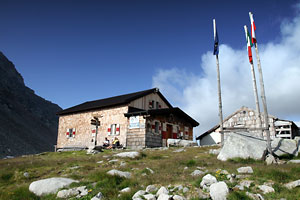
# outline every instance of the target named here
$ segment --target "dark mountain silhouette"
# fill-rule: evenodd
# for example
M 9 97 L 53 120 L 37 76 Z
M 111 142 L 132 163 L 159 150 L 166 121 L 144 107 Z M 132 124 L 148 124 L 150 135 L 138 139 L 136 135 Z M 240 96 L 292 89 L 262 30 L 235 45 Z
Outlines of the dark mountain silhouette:
M 0 51 L 0 158 L 7 156 L 16 156 L 28 154 L 32 154 L 47 151 L 53 151 L 56 143 L 57 136 L 58 120 L 56 113 L 62 109 L 59 106 L 50 102 L 35 94 L 33 90 L 25 86 L 24 81 L 20 73 L 16 69 L 13 63 L 11 62 Z

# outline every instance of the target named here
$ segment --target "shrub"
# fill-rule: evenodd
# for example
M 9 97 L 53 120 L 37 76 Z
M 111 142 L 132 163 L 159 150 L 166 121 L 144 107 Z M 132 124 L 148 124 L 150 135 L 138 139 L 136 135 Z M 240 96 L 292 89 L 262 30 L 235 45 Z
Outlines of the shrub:
M 185 164 L 189 167 L 191 167 L 196 165 L 196 161 L 194 160 L 190 160 Z

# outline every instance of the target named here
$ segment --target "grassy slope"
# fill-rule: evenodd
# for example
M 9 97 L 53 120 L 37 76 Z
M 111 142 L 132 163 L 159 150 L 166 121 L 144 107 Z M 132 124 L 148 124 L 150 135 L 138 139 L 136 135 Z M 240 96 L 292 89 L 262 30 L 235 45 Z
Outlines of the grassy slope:
M 240 160 L 240 159 L 223 162 L 217 160 L 215 155 L 208 155 L 208 147 L 200 148 L 191 147 L 193 148 L 187 148 L 185 152 L 174 153 L 175 147 L 168 150 L 144 150 L 141 157 L 137 159 L 119 159 L 119 162 L 112 163 L 108 163 L 108 160 L 115 159 L 112 155 L 120 151 L 107 151 L 94 155 L 87 155 L 83 152 L 44 153 L 40 155 L 34 155 L 4 160 L 0 160 L 0 199 L 55 199 L 55 195 L 50 195 L 40 198 L 28 191 L 29 184 L 36 180 L 52 177 L 67 177 L 79 180 L 81 182 L 71 186 L 86 185 L 90 190 L 90 194 L 82 199 L 89 199 L 101 191 L 107 199 L 131 199 L 132 195 L 139 189 L 143 189 L 150 184 L 156 184 L 165 186 L 171 185 L 181 184 L 190 188 L 189 195 L 193 196 L 197 199 L 197 193 L 202 177 L 192 177 L 190 174 L 198 167 L 204 167 L 213 175 L 217 175 L 218 180 L 224 179 L 224 176 L 216 174 L 216 169 L 225 169 L 231 173 L 236 173 L 237 168 L 243 166 L 253 166 L 254 174 L 247 179 L 256 181 L 249 190 L 253 193 L 261 192 L 256 188 L 260 184 L 272 181 L 274 184 L 275 193 L 264 195 L 265 199 L 278 199 L 282 198 L 291 199 L 300 199 L 300 187 L 292 190 L 285 189 L 281 184 L 300 179 L 300 164 L 290 164 L 266 166 L 263 162 L 250 160 Z M 109 176 L 105 173 L 112 168 L 114 168 L 124 171 L 131 171 L 133 175 L 133 179 L 127 180 L 122 178 Z M 247 199 L 245 192 L 231 191 L 228 199 Z M 118 197 L 118 191 L 128 186 L 133 189 L 131 193 Z M 128 164 L 120 168 L 120 161 L 124 161 Z M 145 167 L 151 168 L 155 173 L 151 174 Z M 24 172 L 29 172 L 29 178 L 24 177 Z M 105 161 L 101 164 L 96 163 L 101 160 Z M 232 188 L 235 184 L 227 184 Z M 75 166 L 79 166 L 79 168 L 71 169 Z M 188 169 L 184 170 L 187 165 Z

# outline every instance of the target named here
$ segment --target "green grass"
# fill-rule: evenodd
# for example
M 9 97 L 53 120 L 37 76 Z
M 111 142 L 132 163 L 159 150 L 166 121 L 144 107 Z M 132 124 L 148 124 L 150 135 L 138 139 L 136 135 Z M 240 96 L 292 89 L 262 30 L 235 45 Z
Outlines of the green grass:
M 218 181 L 227 180 L 225 175 L 216 172 L 216 169 L 224 169 L 231 173 L 237 174 L 236 169 L 242 166 L 251 166 L 255 173 L 246 179 L 254 181 L 252 185 L 247 191 L 255 194 L 258 193 L 263 194 L 258 189 L 258 185 L 268 182 L 274 182 L 273 186 L 276 192 L 271 194 L 263 195 L 266 200 L 283 198 L 290 199 L 299 199 L 300 193 L 300 187 L 292 190 L 287 189 L 282 185 L 288 182 L 300 179 L 300 167 L 296 164 L 271 165 L 267 166 L 264 162 L 251 159 L 241 159 L 237 158 L 224 162 L 217 160 L 216 156 L 205 153 L 211 148 L 207 147 L 199 148 L 186 148 L 186 151 L 178 153 L 172 152 L 177 148 L 171 148 L 167 150 L 145 150 L 141 151 L 141 156 L 135 159 L 123 158 L 118 158 L 120 161 L 113 163 L 108 163 L 108 160 L 115 159 L 114 154 L 121 152 L 108 150 L 95 155 L 88 155 L 83 151 L 76 152 L 44 153 L 40 155 L 34 155 L 3 160 L 0 160 L 0 200 L 15 199 L 27 200 L 28 199 L 52 200 L 56 199 L 56 194 L 49 195 L 41 197 L 36 196 L 28 190 L 29 184 L 34 181 L 51 177 L 66 177 L 75 179 L 81 181 L 78 183 L 74 183 L 69 187 L 76 187 L 85 185 L 91 191 L 87 196 L 81 199 L 85 200 L 90 199 L 101 191 L 106 200 L 127 200 L 132 199 L 133 194 L 140 189 L 145 189 L 147 185 L 154 184 L 161 186 L 176 185 L 180 184 L 191 189 L 188 193 L 193 200 L 198 200 L 197 191 L 200 187 L 200 183 L 204 175 L 197 177 L 192 177 L 190 174 L 198 167 L 204 167 L 211 174 L 217 177 Z M 246 196 L 245 191 L 233 191 L 232 189 L 238 182 L 238 180 L 233 183 L 226 183 L 230 189 L 230 193 L 227 199 L 250 199 Z M 132 173 L 132 179 L 127 179 L 108 175 L 106 172 L 114 168 L 123 171 L 127 171 Z M 128 187 L 132 189 L 130 193 L 119 194 L 119 190 Z M 120 167 L 121 161 L 126 162 L 126 166 Z M 24 177 L 24 172 L 28 172 L 30 177 Z M 153 170 L 154 174 L 150 173 L 147 167 Z M 102 159 L 103 164 L 96 164 Z M 77 169 L 71 168 L 78 165 Z
M 263 162 L 259 160 L 255 160 L 251 158 L 244 159 L 242 158 L 232 158 L 234 159 L 229 159 L 228 162 L 230 162 L 238 164 L 249 164 L 260 163 Z
M 231 192 L 228 196 L 227 199 L 230 200 L 252 200 L 251 198 L 247 196 L 245 192 L 241 191 L 233 191 L 235 192 Z

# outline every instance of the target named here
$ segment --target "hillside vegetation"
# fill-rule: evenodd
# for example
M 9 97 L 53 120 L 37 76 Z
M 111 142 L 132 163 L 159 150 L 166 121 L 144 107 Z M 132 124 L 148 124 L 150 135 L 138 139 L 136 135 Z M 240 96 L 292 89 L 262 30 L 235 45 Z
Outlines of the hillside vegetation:
M 200 199 L 199 195 L 200 185 L 203 176 L 209 173 L 216 177 L 219 181 L 223 180 L 227 182 L 230 192 L 227 199 L 251 199 L 246 195 L 246 191 L 262 194 L 265 199 L 278 199 L 282 198 L 291 199 L 300 199 L 300 187 L 289 190 L 282 185 L 285 183 L 300 179 L 300 164 L 292 164 L 272 165 L 268 166 L 262 161 L 236 159 L 225 162 L 217 160 L 216 155 L 212 155 L 208 153 L 209 147 L 188 147 L 183 151 L 173 152 L 179 148 L 159 149 L 148 149 L 142 150 L 139 157 L 134 159 L 126 158 L 117 158 L 113 156 L 122 150 L 109 150 L 93 155 L 87 155 L 85 151 L 69 152 L 52 152 L 9 159 L 0 160 L 0 199 L 6 200 L 23 199 L 56 199 L 56 194 L 39 197 L 36 196 L 28 190 L 30 183 L 37 180 L 52 177 L 66 177 L 79 180 L 79 183 L 72 183 L 69 187 L 82 186 L 87 186 L 89 190 L 89 194 L 81 199 L 90 199 L 101 191 L 105 198 L 110 200 L 117 199 L 132 199 L 133 194 L 138 190 L 145 189 L 148 185 L 153 184 L 170 188 L 179 185 L 189 188 L 189 192 L 179 194 L 193 200 Z M 252 166 L 254 173 L 242 178 L 255 181 L 250 186 L 243 191 L 238 190 L 233 187 L 243 179 L 236 179 L 232 182 L 228 181 L 225 174 L 220 173 L 220 170 L 226 170 L 231 174 L 238 174 L 236 169 L 245 166 Z M 123 171 L 127 171 L 132 173 L 132 178 L 128 179 L 108 175 L 107 170 L 116 169 Z M 275 189 L 275 192 L 264 194 L 258 189 L 258 185 L 264 184 L 267 183 Z M 198 176 L 192 176 L 191 173 L 197 169 L 206 170 L 205 174 Z M 127 187 L 131 187 L 131 192 L 120 195 L 120 190 Z M 153 169 L 154 173 L 151 173 L 147 168 Z

